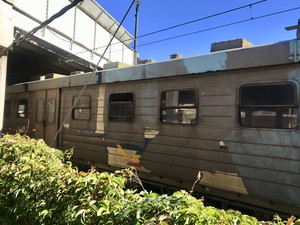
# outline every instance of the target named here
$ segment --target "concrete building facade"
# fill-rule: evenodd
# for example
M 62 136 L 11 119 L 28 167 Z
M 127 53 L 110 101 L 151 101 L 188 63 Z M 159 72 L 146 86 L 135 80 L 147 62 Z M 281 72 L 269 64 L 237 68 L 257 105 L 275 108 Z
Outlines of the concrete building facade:
M 13 38 L 13 24 L 12 13 L 13 11 L 12 6 L 10 1 L 6 2 L 2 1 L 0 1 L 0 33 L 1 31 L 0 40 L 0 130 L 2 129 L 3 123 L 4 105 L 5 91 L 6 81 L 7 71 L 8 51 L 8 47 L 12 44 Z

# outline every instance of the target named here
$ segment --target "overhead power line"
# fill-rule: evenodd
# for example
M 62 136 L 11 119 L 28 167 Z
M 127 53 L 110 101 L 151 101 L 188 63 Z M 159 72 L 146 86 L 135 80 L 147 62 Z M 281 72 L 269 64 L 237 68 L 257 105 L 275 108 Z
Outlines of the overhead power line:
M 166 41 L 192 35 L 204 32 L 223 28 L 251 21 L 252 20 L 258 20 L 264 18 L 269 17 L 280 14 L 286 13 L 292 11 L 299 10 L 300 8 L 300 7 L 297 7 L 289 9 L 271 13 L 265 15 L 254 17 L 252 16 L 248 19 L 238 21 L 221 25 L 204 29 L 184 34 L 171 37 L 154 41 L 138 45 L 137 47 L 142 47 L 144 46 Z M 144 37 L 155 33 L 162 32 L 168 29 L 172 29 L 176 27 L 183 26 L 185 25 L 183 24 L 190 24 L 190 23 L 210 18 L 219 16 L 226 13 L 232 12 L 237 10 L 241 10 L 242 8 L 251 7 L 255 5 L 259 4 L 268 0 L 262 0 L 264 1 L 260 1 L 256 2 L 236 8 L 228 10 L 215 14 L 187 22 L 172 26 L 168 28 L 161 29 L 157 31 L 152 32 L 136 37 L 139 38 Z M 81 51 L 83 52 L 74 53 L 77 55 L 87 52 L 88 51 Z M 98 47 L 93 50 L 95 50 L 106 47 L 108 46 L 101 46 L 103 47 Z M 118 50 L 114 50 L 113 52 L 122 51 L 122 49 Z M 125 41 L 132 40 L 133 39 L 129 39 Z M 115 44 L 110 44 L 113 45 Z
M 234 22 L 217 26 L 204 29 L 197 31 L 184 34 L 171 37 L 155 41 L 149 42 L 144 44 L 140 44 L 138 47 L 144 46 L 157 43 L 166 41 L 183 37 L 195 34 L 218 29 L 226 27 L 243 23 L 268 17 L 280 14 L 285 13 L 296 10 L 299 10 L 300 8 L 300 7 L 295 7 L 297 8 L 293 8 L 276 12 L 260 16 L 255 17 L 251 17 L 251 18 Z
M 168 27 L 155 31 L 140 35 L 136 38 L 139 39 L 148 36 L 163 32 L 169 30 L 184 26 L 190 24 L 200 21 L 201 21 L 216 17 L 226 14 L 243 9 L 248 7 L 252 8 L 252 6 L 268 1 L 269 0 L 259 0 L 261 1 L 254 2 L 250 4 L 249 4 L 234 8 L 224 11 L 214 14 L 203 17 L 193 20 L 189 21 L 179 24 Z M 105 46 L 101 46 L 93 49 L 94 51 L 103 48 L 107 47 Z M 86 50 L 81 52 L 75 53 L 77 55 L 87 52 Z M 134 39 L 132 38 L 128 39 L 124 41 L 130 41 Z M 117 44 L 116 42 L 115 44 Z M 113 43 L 112 45 L 114 45 Z
M 254 17 L 251 16 L 251 18 L 234 22 L 221 25 L 204 29 L 188 33 L 171 37 L 154 41 L 138 45 L 137 47 L 142 47 L 148 45 L 155 44 L 161 42 L 168 41 L 170 40 L 179 38 L 196 34 L 201 33 L 208 31 L 220 29 L 222 28 L 231 26 L 247 22 L 254 20 L 258 20 L 264 18 L 274 16 L 280 14 L 286 13 L 292 11 L 299 10 L 300 8 L 300 7 L 296 7 L 294 8 L 293 8 L 272 13 L 260 16 Z M 113 52 L 122 51 L 122 49 L 121 49 L 113 51 Z
M 151 35 L 155 34 L 169 30 L 183 26 L 194 23 L 196 22 L 206 20 L 215 17 L 230 13 L 236 11 L 246 8 L 250 7 L 250 8 L 254 5 L 256 5 L 267 1 L 269 0 L 262 0 L 257 2 L 256 2 L 242 6 L 228 10 L 214 14 L 197 19 L 183 23 L 172 26 L 165 28 L 152 32 L 142 35 L 138 36 L 138 38 L 140 38 Z

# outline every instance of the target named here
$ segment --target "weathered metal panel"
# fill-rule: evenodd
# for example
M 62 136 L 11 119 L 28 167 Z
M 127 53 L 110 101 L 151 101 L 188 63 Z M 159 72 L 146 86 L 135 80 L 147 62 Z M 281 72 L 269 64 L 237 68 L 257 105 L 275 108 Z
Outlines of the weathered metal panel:
M 105 71 L 103 72 L 102 81 L 104 83 L 148 79 L 185 75 L 189 75 L 203 73 L 210 73 L 218 71 L 252 68 L 275 65 L 288 64 L 294 63 L 295 61 L 293 57 L 298 54 L 299 50 L 297 50 L 299 45 L 299 40 L 282 42 L 271 45 L 262 46 L 245 48 L 246 49 L 231 50 L 219 52 L 187 58 L 183 58 L 164 62 L 147 64 L 134 67 L 130 67 L 125 69 L 117 69 Z
M 277 183 L 277 181 L 271 182 L 267 182 L 263 180 L 259 180 L 255 179 L 256 180 L 248 179 L 244 179 L 244 182 L 248 190 L 250 195 L 263 199 L 267 199 L 278 203 L 284 203 L 294 207 L 294 208 L 299 207 L 300 207 L 300 188 L 290 185 L 285 184 L 287 183 Z M 299 214 L 299 210 L 298 208 L 298 212 Z
M 192 74 L 197 73 L 203 73 L 209 71 L 217 71 L 226 69 L 226 53 L 215 53 L 211 55 L 203 55 L 198 57 L 194 57 L 163 62 L 161 63 L 154 63 L 122 69 L 117 69 L 105 71 L 103 72 L 102 81 L 104 83 L 108 83 L 120 81 L 125 81 L 146 79 L 166 77 L 180 75 Z
M 56 89 L 66 87 L 70 86 L 69 85 L 69 77 L 65 77 L 63 78 L 56 78 L 44 80 L 39 81 L 35 81 L 28 83 L 28 90 L 31 91 L 41 90 L 50 89 Z
M 253 68 L 258 67 L 272 65 L 276 65 L 292 63 L 294 62 L 290 58 L 290 42 L 282 42 L 271 45 L 252 47 L 243 49 L 228 51 L 227 54 L 227 69 Z
M 28 85 L 26 84 L 18 84 L 20 85 L 8 86 L 6 88 L 6 94 L 22 93 L 27 91 L 28 87 Z
M 79 86 L 81 87 L 86 84 L 90 85 L 99 83 L 98 82 L 98 75 L 95 73 L 85 73 L 87 74 L 76 75 L 68 77 L 70 78 L 70 86 L 73 87 Z

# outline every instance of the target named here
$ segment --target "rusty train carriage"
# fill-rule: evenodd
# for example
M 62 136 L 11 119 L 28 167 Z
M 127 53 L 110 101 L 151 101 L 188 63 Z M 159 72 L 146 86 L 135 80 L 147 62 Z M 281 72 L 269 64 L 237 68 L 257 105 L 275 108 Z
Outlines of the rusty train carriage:
M 200 170 L 203 174 L 198 190 L 219 198 L 228 198 L 232 200 L 295 215 L 300 215 L 300 148 L 299 117 L 300 41 L 294 40 L 270 45 L 217 52 L 205 55 L 119 69 L 100 71 L 93 75 L 85 92 L 72 111 L 72 116 L 64 125 L 56 144 L 59 149 L 74 147 L 74 163 L 94 165 L 100 168 L 110 170 L 132 166 L 141 171 L 141 177 L 149 181 L 190 189 Z M 4 131 L 25 133 L 36 138 L 43 138 L 50 144 L 56 131 L 76 99 L 83 83 L 91 74 L 85 74 L 48 80 L 31 82 L 7 87 Z

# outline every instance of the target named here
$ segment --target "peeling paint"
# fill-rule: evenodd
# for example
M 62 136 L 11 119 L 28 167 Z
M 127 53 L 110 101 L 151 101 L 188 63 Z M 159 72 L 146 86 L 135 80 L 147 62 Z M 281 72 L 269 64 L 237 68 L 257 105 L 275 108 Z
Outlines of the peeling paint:
M 134 80 L 147 79 L 175 76 L 190 74 L 203 73 L 211 71 L 220 71 L 226 69 L 227 57 L 227 53 L 223 52 L 216 53 L 198 56 L 186 58 L 172 60 L 164 62 L 147 64 L 138 66 L 119 69 L 115 69 L 103 71 L 102 76 L 102 82 L 105 83 L 117 82 Z
M 200 182 L 201 185 L 213 187 L 242 194 L 248 195 L 248 192 L 243 182 L 242 178 L 237 175 L 238 174 L 230 173 L 226 173 L 219 171 L 212 172 L 206 171 L 201 171 L 203 172 L 203 176 Z M 225 184 L 232 184 L 230 185 L 223 185 Z

